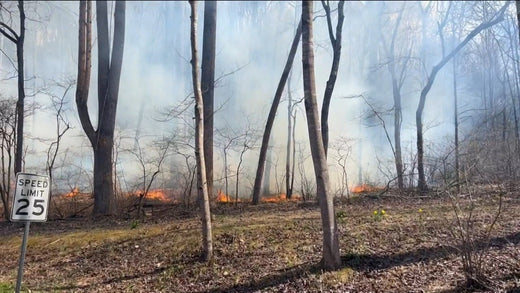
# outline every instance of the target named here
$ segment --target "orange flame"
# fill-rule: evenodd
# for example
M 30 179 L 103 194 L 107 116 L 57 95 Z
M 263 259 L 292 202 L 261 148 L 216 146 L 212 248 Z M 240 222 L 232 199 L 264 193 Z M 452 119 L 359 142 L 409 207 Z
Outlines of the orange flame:
M 275 203 L 280 202 L 293 201 L 297 201 L 301 200 L 301 196 L 297 194 L 293 194 L 291 195 L 291 199 L 287 199 L 286 194 L 287 193 L 280 193 L 280 194 L 272 196 L 269 196 L 261 198 L 261 201 L 264 202 Z
M 285 193 L 280 193 L 280 194 L 272 196 L 263 197 L 261 198 L 261 202 L 275 203 L 281 202 L 294 201 L 299 201 L 301 200 L 301 196 L 297 194 L 292 194 L 292 196 L 290 200 L 287 199 Z M 235 200 L 236 199 L 226 194 L 221 190 L 219 190 L 216 197 L 215 201 L 219 203 L 227 203 L 242 202 L 242 200 L 241 199 Z
M 381 188 L 376 187 L 368 184 L 361 184 L 363 185 L 358 185 L 354 186 L 351 188 L 351 192 L 355 193 L 359 193 L 372 192 L 380 190 Z
M 78 187 L 74 187 L 73 190 L 65 195 L 66 198 L 72 198 L 80 194 Z
M 230 196 L 225 194 L 222 190 L 219 190 L 216 198 L 216 202 L 223 203 L 228 203 L 241 202 L 241 200 L 240 199 L 236 200 Z
M 216 201 L 219 202 L 230 202 L 230 197 L 224 193 L 223 194 L 222 190 L 219 190 L 217 196 Z
M 156 200 L 168 202 L 169 201 L 171 201 L 171 199 L 167 197 L 167 196 L 164 190 L 160 189 L 157 189 L 153 190 L 149 190 L 147 194 L 146 195 L 146 199 Z M 137 193 L 139 196 L 144 193 L 141 191 L 137 191 Z
M 275 203 L 278 202 L 286 201 L 286 194 L 284 193 L 280 193 L 280 194 L 272 196 L 262 197 L 261 200 L 263 202 Z

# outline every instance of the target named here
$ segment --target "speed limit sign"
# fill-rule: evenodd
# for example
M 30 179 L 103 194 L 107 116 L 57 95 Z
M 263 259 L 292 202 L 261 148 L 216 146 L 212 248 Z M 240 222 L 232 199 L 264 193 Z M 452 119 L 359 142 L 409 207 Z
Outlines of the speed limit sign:
M 28 221 L 43 222 L 47 220 L 50 186 L 50 181 L 48 176 L 37 175 L 25 173 L 18 173 L 16 176 L 15 195 L 14 193 L 13 208 L 11 214 L 11 221 Z

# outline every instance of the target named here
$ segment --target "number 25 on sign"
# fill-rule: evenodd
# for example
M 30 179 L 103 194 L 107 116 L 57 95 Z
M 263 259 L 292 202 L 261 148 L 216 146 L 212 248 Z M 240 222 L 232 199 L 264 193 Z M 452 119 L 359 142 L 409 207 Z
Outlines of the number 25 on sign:
M 37 175 L 24 173 L 18 173 L 16 177 L 16 182 L 15 191 L 11 216 L 11 221 L 37 221 L 41 222 L 47 220 L 47 210 L 49 199 L 50 182 L 48 176 Z

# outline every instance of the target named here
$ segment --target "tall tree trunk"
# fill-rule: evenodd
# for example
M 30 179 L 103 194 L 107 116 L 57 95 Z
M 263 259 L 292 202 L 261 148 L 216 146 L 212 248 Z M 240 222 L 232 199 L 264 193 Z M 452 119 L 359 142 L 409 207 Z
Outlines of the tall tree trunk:
M 338 20 L 336 28 L 336 35 L 334 36 L 332 25 L 331 11 L 328 2 L 322 0 L 321 3 L 325 10 L 327 20 L 329 36 L 333 50 L 333 59 L 329 76 L 329 78 L 326 84 L 321 112 L 322 115 L 321 126 L 325 155 L 327 155 L 329 139 L 329 134 L 328 119 L 330 104 L 337 77 L 341 54 L 342 30 L 344 19 L 344 0 L 339 1 L 338 6 Z
M 302 6 L 302 53 L 303 79 L 305 103 L 310 145 L 315 173 L 317 189 L 317 197 L 319 197 L 323 234 L 323 254 L 322 263 L 325 269 L 336 269 L 340 267 L 341 263 L 338 234 L 334 209 L 333 197 L 329 190 L 329 178 L 328 169 L 320 126 L 316 96 L 314 65 L 313 38 L 313 28 L 312 23 L 313 5 L 313 1 L 303 1 Z
M 98 52 L 98 120 L 97 131 L 92 125 L 87 105 L 90 78 L 91 54 L 91 20 L 90 3 L 80 3 L 79 44 L 78 67 L 78 83 L 76 93 L 76 102 L 81 124 L 92 146 L 94 154 L 94 215 L 108 215 L 114 213 L 113 152 L 115 123 L 120 80 L 124 48 L 125 26 L 125 11 L 126 5 L 125 1 L 116 1 L 114 16 L 114 28 L 112 48 L 111 53 L 108 26 L 108 20 L 107 3 L 103 1 L 96 1 Z
M 519 42 L 520 40 L 520 1 L 518 0 L 515 1 L 516 7 L 516 13 L 518 26 Z
M 292 157 L 291 176 L 290 188 L 291 192 L 291 198 L 294 188 L 295 175 L 296 157 L 296 136 L 295 132 L 296 128 L 296 108 L 294 114 L 295 115 L 291 118 L 293 119 L 292 126 Z
M 257 205 L 260 200 L 260 195 L 262 184 L 265 167 L 266 156 L 271 132 L 279 103 L 290 71 L 295 57 L 301 34 L 301 20 L 300 22 L 291 46 L 290 52 L 277 88 L 270 110 L 264 131 L 259 157 L 259 160 L 256 175 L 253 190 L 253 195 L 252 204 Z
M 399 80 L 396 72 L 395 55 L 395 43 L 397 35 L 406 3 L 404 2 L 398 16 L 393 30 L 389 53 L 390 62 L 388 62 L 388 67 L 392 80 L 392 91 L 394 106 L 394 143 L 395 147 L 394 154 L 396 172 L 399 190 L 402 191 L 404 187 L 403 168 L 402 158 L 401 137 L 402 118 L 401 89 L 403 83 L 404 74 L 407 64 L 406 60 L 402 66 Z
M 191 45 L 191 57 L 192 77 L 193 87 L 196 105 L 195 106 L 195 153 L 197 164 L 197 187 L 201 205 L 202 234 L 203 248 L 203 256 L 206 261 L 211 261 L 213 257 L 212 232 L 209 198 L 207 187 L 206 173 L 204 153 L 204 122 L 203 101 L 199 79 L 198 61 L 197 52 L 197 18 L 196 1 L 190 1 L 191 13 L 191 31 L 190 35 Z
M 272 160 L 272 150 L 271 148 L 270 150 L 268 145 L 267 150 L 265 165 L 265 168 L 263 184 L 262 193 L 269 196 L 271 193 L 271 188 L 270 190 L 271 184 L 271 180 Z
M 422 117 L 425 105 L 427 95 L 429 92 L 435 80 L 437 74 L 444 66 L 448 62 L 471 40 L 483 30 L 488 28 L 502 21 L 503 19 L 504 13 L 510 2 L 507 2 L 500 10 L 492 20 L 481 24 L 472 30 L 461 43 L 458 44 L 449 54 L 442 58 L 442 60 L 433 67 L 430 73 L 426 84 L 421 91 L 419 103 L 416 113 L 417 139 L 418 175 L 418 188 L 421 193 L 427 190 L 427 186 L 424 169 L 423 128 Z
M 288 124 L 287 132 L 286 155 L 286 163 L 285 167 L 286 171 L 285 177 L 286 193 L 286 198 L 291 200 L 292 194 L 291 183 L 291 179 L 293 176 L 291 173 L 291 152 L 292 148 L 291 144 L 292 140 L 292 100 L 291 85 L 290 80 L 291 82 L 291 76 L 289 76 L 288 81 L 288 86 L 287 90 L 288 98 L 288 110 L 287 114 Z
M 453 84 L 454 106 L 454 123 L 455 157 L 455 175 L 456 187 L 457 193 L 460 193 L 460 177 L 459 172 L 460 168 L 459 163 L 459 134 L 458 111 L 458 102 L 457 87 L 456 64 L 456 58 L 454 58 L 452 62 L 453 68 Z
M 15 163 L 14 170 L 15 174 L 22 171 L 23 151 L 24 123 L 24 101 L 25 97 L 24 82 L 24 49 L 25 27 L 25 13 L 23 4 L 22 0 L 18 1 L 18 5 L 20 16 L 20 30 L 18 38 L 16 44 L 17 53 L 18 87 L 18 98 L 16 106 L 17 118 L 16 146 L 15 159 Z
M 16 105 L 16 129 L 14 139 L 16 143 L 14 150 L 14 172 L 15 174 L 23 170 L 23 150 L 24 128 L 24 102 L 25 98 L 24 71 L 24 50 L 25 28 L 25 19 L 26 19 L 24 7 L 24 2 L 20 0 L 18 3 L 20 32 L 17 34 L 14 29 L 2 21 L 0 21 L 0 33 L 12 42 L 16 46 L 17 62 L 17 81 L 18 97 Z
M 204 18 L 202 59 L 201 86 L 204 107 L 204 153 L 208 194 L 211 198 L 213 194 L 213 123 L 214 119 L 213 115 L 214 109 L 214 84 L 216 37 L 217 2 L 217 1 L 204 1 Z
M 404 189 L 403 166 L 402 160 L 401 137 L 402 114 L 401 97 L 400 90 L 395 79 L 393 79 L 393 88 L 394 110 L 394 134 L 395 156 L 395 162 L 397 177 L 399 191 Z

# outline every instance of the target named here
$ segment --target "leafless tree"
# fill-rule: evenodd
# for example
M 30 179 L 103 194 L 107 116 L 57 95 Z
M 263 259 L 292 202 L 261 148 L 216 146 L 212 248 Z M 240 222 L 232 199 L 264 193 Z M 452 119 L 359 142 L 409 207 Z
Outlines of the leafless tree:
M 16 135 L 15 163 L 14 168 L 15 174 L 22 171 L 23 144 L 24 134 L 24 102 L 25 98 L 24 69 L 24 51 L 25 29 L 25 23 L 26 17 L 24 7 L 24 1 L 20 0 L 18 2 L 19 18 L 19 34 L 14 30 L 12 25 L 7 24 L 0 20 L 0 33 L 16 45 L 17 64 L 18 92 L 18 98 L 16 106 L 17 119 L 16 128 L 17 126 Z
M 217 129 L 217 134 L 219 135 L 218 144 L 222 148 L 224 164 L 224 188 L 226 197 L 229 197 L 229 165 L 228 161 L 229 155 L 230 150 L 237 146 L 237 140 L 241 139 L 244 134 L 238 134 L 232 127 L 228 125 L 223 129 Z M 229 200 L 229 198 L 226 199 Z
M 215 58 L 216 36 L 217 1 L 213 0 L 208 1 L 204 1 L 204 18 L 203 39 L 201 85 L 202 93 L 204 104 L 204 154 L 206 166 L 206 172 L 209 197 L 213 195 L 213 142 L 214 98 L 215 76 Z
M 405 10 L 406 2 L 403 2 L 401 9 L 400 9 L 392 31 L 390 43 L 388 45 L 384 33 L 381 37 L 388 58 L 387 65 L 388 70 L 391 76 L 392 88 L 394 119 L 394 147 L 392 147 L 395 163 L 398 188 L 402 191 L 404 187 L 402 150 L 401 145 L 402 108 L 402 101 L 401 91 L 406 78 L 406 74 L 408 63 L 411 58 L 412 45 L 408 42 L 409 46 L 404 46 L 404 51 L 407 56 L 396 56 L 396 42 L 403 14 Z
M 192 75 L 193 89 L 195 97 L 195 155 L 197 163 L 197 187 L 201 205 L 202 234 L 204 259 L 207 261 L 211 261 L 213 257 L 213 246 L 211 220 L 209 197 L 207 187 L 206 173 L 204 155 L 204 128 L 203 123 L 204 119 L 203 102 L 199 78 L 198 60 L 197 51 L 197 32 L 196 28 L 197 22 L 197 18 L 196 1 L 189 1 L 191 10 L 191 28 L 190 32 L 191 48 L 191 57 Z
M 423 120 L 422 122 L 423 113 L 427 96 L 432 86 L 439 71 L 471 40 L 482 31 L 502 21 L 504 17 L 504 14 L 510 2 L 506 2 L 498 12 L 489 20 L 480 24 L 476 27 L 453 49 L 447 54 L 443 54 L 444 56 L 431 70 L 428 76 L 427 81 L 421 92 L 418 106 L 416 112 L 417 141 L 418 171 L 418 187 L 419 191 L 423 192 L 427 190 L 427 186 L 424 165 L 424 150 L 423 127 Z M 445 24 L 440 24 L 439 27 L 443 28 Z M 447 14 L 442 22 L 446 22 Z
M 301 21 L 300 21 L 294 38 L 291 47 L 288 57 L 273 100 L 264 130 L 260 151 L 258 167 L 256 172 L 252 203 L 254 204 L 258 204 L 260 200 L 260 195 L 263 178 L 265 167 L 266 156 L 267 154 L 270 136 L 277 110 L 280 101 L 295 57 L 301 34 Z
M 321 119 L 321 127 L 325 154 L 326 156 L 328 151 L 329 135 L 328 118 L 331 99 L 337 78 L 340 61 L 341 53 L 342 31 L 344 19 L 344 0 L 339 0 L 337 9 L 338 15 L 336 28 L 336 32 L 334 33 L 332 22 L 331 9 L 329 1 L 322 0 L 321 2 L 326 14 L 329 37 L 333 50 L 333 59 L 329 76 L 329 78 L 326 84 L 321 112 L 322 116 Z
M 336 142 L 331 145 L 330 149 L 335 150 L 334 157 L 336 162 L 340 168 L 341 174 L 340 184 L 339 191 L 340 196 L 344 196 L 346 194 L 347 198 L 350 196 L 348 182 L 347 162 L 352 152 L 352 140 L 345 137 L 339 137 Z
M 252 128 L 250 123 L 249 123 L 243 134 L 240 143 L 237 147 L 237 151 L 239 154 L 239 160 L 237 164 L 235 175 L 236 175 L 235 192 L 235 205 L 237 205 L 239 196 L 239 186 L 240 186 L 239 182 L 240 176 L 244 155 L 248 151 L 254 148 L 259 135 L 256 134 L 256 130 Z
M 10 216 L 9 209 L 9 198 L 11 191 L 11 180 L 13 172 L 13 163 L 16 138 L 15 132 L 16 130 L 16 101 L 9 99 L 0 99 L 0 156 L 1 170 L 0 195 L 4 209 L 3 214 L 5 219 L 9 220 Z
M 140 142 L 143 138 L 139 137 L 135 137 L 135 148 L 126 150 L 135 157 L 141 170 L 141 174 L 140 183 L 138 184 L 139 196 L 137 207 L 137 217 L 141 217 L 144 202 L 157 176 L 161 171 L 162 165 L 167 156 L 170 145 L 171 139 L 165 139 L 152 142 L 152 144 L 146 147 L 146 152 L 141 146 Z M 150 153 L 156 147 L 156 153 L 151 158 Z
M 96 2 L 97 30 L 98 58 L 98 121 L 96 130 L 92 124 L 87 105 L 90 79 L 92 42 L 91 21 L 91 1 L 80 1 L 79 27 L 78 66 L 78 73 L 76 93 L 76 102 L 81 125 L 91 144 L 94 154 L 94 215 L 105 215 L 113 213 L 114 209 L 113 154 L 115 121 L 123 56 L 125 28 L 125 1 L 116 1 L 114 13 L 114 28 L 112 45 L 110 47 L 107 2 L 100 1 Z
M 341 263 L 339 248 L 339 237 L 334 208 L 333 196 L 330 191 L 329 186 L 329 176 L 327 162 L 323 144 L 322 134 L 320 128 L 318 110 L 316 99 L 315 77 L 314 68 L 313 27 L 312 23 L 313 5 L 313 1 L 303 1 L 302 6 L 302 54 L 303 76 L 303 82 L 306 112 L 309 138 L 315 173 L 317 189 L 317 196 L 319 200 L 322 221 L 323 239 L 323 250 L 322 261 L 324 269 L 336 269 L 340 267 Z
M 52 109 L 55 116 L 56 128 L 56 135 L 54 140 L 50 144 L 47 150 L 47 159 L 46 163 L 47 173 L 49 176 L 50 182 L 53 182 L 53 172 L 56 160 L 60 149 L 60 145 L 65 133 L 72 128 L 69 121 L 66 117 L 67 105 L 66 99 L 69 92 L 75 84 L 75 80 L 69 80 L 63 83 L 56 83 L 57 87 L 63 89 L 61 97 L 56 95 L 53 93 L 49 93 L 50 98 L 51 96 Z M 51 198 L 54 208 L 60 217 L 64 216 L 56 204 L 54 197 L 52 193 Z
M 51 142 L 47 151 L 47 161 L 46 165 L 48 174 L 51 181 L 53 177 L 53 170 L 58 153 L 60 148 L 60 144 L 66 132 L 72 128 L 69 121 L 65 116 L 65 112 L 67 111 L 67 104 L 66 99 L 69 92 L 75 84 L 75 81 L 71 80 L 62 83 L 57 83 L 58 87 L 63 89 L 63 92 L 61 96 L 58 96 L 50 92 L 51 101 L 52 105 L 52 109 L 55 115 L 56 129 L 56 133 L 55 140 Z

